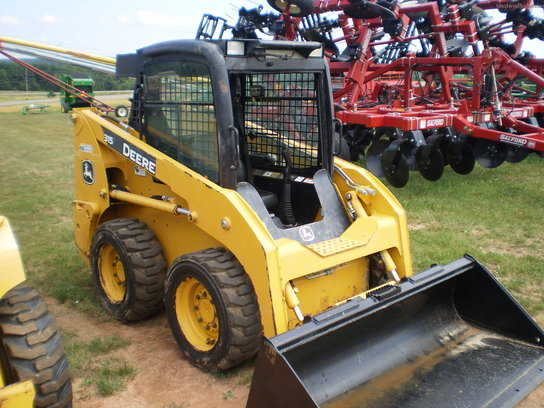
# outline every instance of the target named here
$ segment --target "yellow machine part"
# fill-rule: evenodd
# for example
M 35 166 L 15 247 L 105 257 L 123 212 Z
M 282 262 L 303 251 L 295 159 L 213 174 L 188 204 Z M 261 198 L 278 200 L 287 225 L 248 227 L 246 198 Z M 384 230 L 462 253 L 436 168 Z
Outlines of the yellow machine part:
M 368 256 L 387 250 L 400 277 L 413 275 L 405 212 L 395 198 L 376 177 L 364 169 L 342 160 L 335 159 L 336 170 L 333 175 L 333 181 L 348 211 L 353 204 L 364 211 L 365 217 L 359 215 L 340 237 L 310 246 L 287 238 L 274 239 L 249 204 L 235 191 L 223 188 L 138 139 L 138 135 L 98 115 L 91 109 L 76 109 L 72 117 L 75 127 L 75 139 L 76 198 L 74 205 L 75 235 L 77 245 L 84 260 L 88 263 L 93 234 L 99 223 L 118 218 L 136 218 L 147 223 L 161 244 L 165 260 L 168 266 L 180 255 L 208 248 L 224 247 L 234 254 L 250 277 L 258 299 L 265 336 L 271 337 L 284 332 L 301 322 L 295 310 L 287 304 L 285 289 L 287 284 L 292 285 L 301 310 L 306 315 L 315 315 L 368 290 Z M 153 174 L 113 149 L 108 143 L 104 130 L 157 159 Z M 92 162 L 94 170 L 94 182 L 90 185 L 84 182 L 81 172 L 84 161 Z M 348 202 L 348 192 L 354 189 L 353 183 L 361 187 L 362 192 Z M 110 191 L 113 184 L 129 191 L 130 195 Z M 149 198 L 158 195 L 170 197 L 164 204 Z M 176 207 L 184 208 L 190 216 L 173 214 Z
M 4 387 L 0 389 L 0 408 L 32 408 L 35 395 L 35 390 L 32 381 L 26 381 Z
M 19 252 L 17 244 L 8 219 L 0 215 L 0 298 L 4 296 L 8 291 L 26 279 L 21 258 Z M 0 407 L 5 408 L 17 408 L 32 407 L 35 394 L 34 387 L 32 381 L 27 381 L 7 386 L 3 372 L 0 372 L 0 391 Z
M 18 246 L 13 233 L 9 222 L 7 218 L 3 216 L 0 216 L 0 261 L 2 278 L 0 280 L 0 299 L 12 288 L 26 279 L 21 258 L 19 253 Z

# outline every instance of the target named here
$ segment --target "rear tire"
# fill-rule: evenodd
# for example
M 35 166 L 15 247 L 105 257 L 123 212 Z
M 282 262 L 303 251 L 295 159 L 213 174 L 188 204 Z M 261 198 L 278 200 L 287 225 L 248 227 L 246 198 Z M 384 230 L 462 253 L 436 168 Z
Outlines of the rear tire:
M 270 6 L 281 13 L 284 11 L 287 6 L 287 3 L 290 3 L 289 14 L 293 17 L 305 17 L 313 13 L 314 6 L 314 0 L 267 0 Z
M 223 248 L 214 248 L 187 254 L 176 259 L 169 271 L 166 284 L 165 303 L 169 324 L 174 337 L 185 354 L 193 364 L 202 369 L 214 372 L 227 369 L 241 364 L 256 354 L 262 341 L 263 331 L 257 299 L 251 281 L 241 265 L 232 254 Z
M 98 227 L 95 233 L 91 250 L 91 261 L 93 278 L 101 304 L 107 312 L 119 320 L 125 322 L 139 320 L 151 315 L 161 309 L 163 305 L 164 282 L 166 275 L 166 264 L 162 255 L 162 249 L 154 234 L 145 223 L 135 219 L 126 219 L 122 218 L 104 223 Z
M 2 366 L 9 385 L 20 381 L 32 380 L 35 386 L 36 392 L 34 407 L 71 407 L 72 401 L 72 390 L 67 359 L 64 352 L 61 338 L 46 305 L 36 291 L 25 283 L 21 283 L 6 293 L 0 302 L 0 321 Z

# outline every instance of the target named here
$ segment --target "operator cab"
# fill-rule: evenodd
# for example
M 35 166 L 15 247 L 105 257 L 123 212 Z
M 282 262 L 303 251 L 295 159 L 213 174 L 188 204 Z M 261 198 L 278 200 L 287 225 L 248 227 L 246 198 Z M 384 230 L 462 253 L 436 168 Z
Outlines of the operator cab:
M 331 180 L 333 117 L 328 71 L 321 44 L 308 42 L 301 43 L 277 41 L 243 40 L 193 41 L 183 40 L 158 44 L 142 49 L 136 54 L 118 57 L 118 74 L 125 76 L 139 76 L 140 80 L 134 95 L 131 126 L 139 131 L 148 144 L 219 185 L 238 191 L 263 221 L 274 238 L 287 237 L 306 242 L 318 242 L 338 236 L 348 227 L 349 221 Z M 307 226 L 302 233 L 298 226 Z

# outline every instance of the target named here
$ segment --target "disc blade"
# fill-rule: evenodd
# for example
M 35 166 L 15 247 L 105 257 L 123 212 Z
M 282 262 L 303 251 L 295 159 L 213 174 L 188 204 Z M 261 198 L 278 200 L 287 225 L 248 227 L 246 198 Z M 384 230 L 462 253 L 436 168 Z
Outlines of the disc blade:
M 518 147 L 510 146 L 507 150 L 506 161 L 510 163 L 518 163 L 524 160 L 532 151 L 528 149 L 522 147 Z
M 472 148 L 468 143 L 460 142 L 451 142 L 448 148 L 447 155 L 447 159 L 451 168 L 457 173 L 463 175 L 469 174 L 474 169 L 476 160 L 474 152 Z
M 367 169 L 377 177 L 384 177 L 381 165 L 381 156 L 384 150 L 389 146 L 390 142 L 384 139 L 378 139 L 371 143 L 366 153 L 366 163 Z
M 393 186 L 399 188 L 403 187 L 407 184 L 409 177 L 409 169 L 408 164 L 404 156 L 399 149 L 388 148 L 381 154 L 381 163 L 383 172 L 388 182 Z
M 416 161 L 418 170 L 424 178 L 430 181 L 436 181 L 442 177 L 444 170 L 444 162 L 443 157 L 438 147 L 439 146 L 427 145 L 418 147 L 416 154 Z
M 474 152 L 477 160 L 479 164 L 483 167 L 490 168 L 495 168 L 501 165 L 505 161 L 507 154 L 507 147 L 503 144 L 493 141 L 485 139 L 478 139 L 475 144 L 474 148 Z

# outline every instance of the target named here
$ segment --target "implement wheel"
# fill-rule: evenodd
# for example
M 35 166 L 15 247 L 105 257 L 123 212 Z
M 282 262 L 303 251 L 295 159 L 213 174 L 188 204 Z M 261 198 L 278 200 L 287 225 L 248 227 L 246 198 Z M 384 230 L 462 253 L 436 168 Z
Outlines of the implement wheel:
M 281 13 L 286 10 L 288 3 L 289 5 L 288 11 L 291 16 L 296 17 L 305 17 L 312 13 L 314 6 L 314 0 L 267 0 L 269 5 L 273 8 Z
M 49 313 L 48 308 L 37 292 L 25 283 L 21 283 L 6 293 L 0 302 L 1 362 L 6 384 L 11 384 L 21 381 L 32 380 L 35 386 L 36 392 L 34 407 L 71 407 L 72 399 L 72 390 L 67 361 L 63 348 L 62 341 L 52 317 Z
M 169 324 L 174 337 L 183 351 L 194 365 L 203 369 L 214 372 L 237 366 L 255 355 L 262 341 L 263 331 L 257 299 L 251 281 L 240 264 L 231 253 L 223 248 L 214 248 L 187 254 L 176 259 L 169 271 L 166 284 L 165 303 Z
M 127 322 L 142 319 L 158 311 L 162 306 L 165 276 L 165 262 L 161 253 L 162 249 L 153 232 L 148 228 L 146 224 L 136 219 L 118 219 L 104 223 L 97 228 L 91 250 L 91 259 L 93 279 L 97 290 L 100 302 L 106 311 L 121 321 Z

